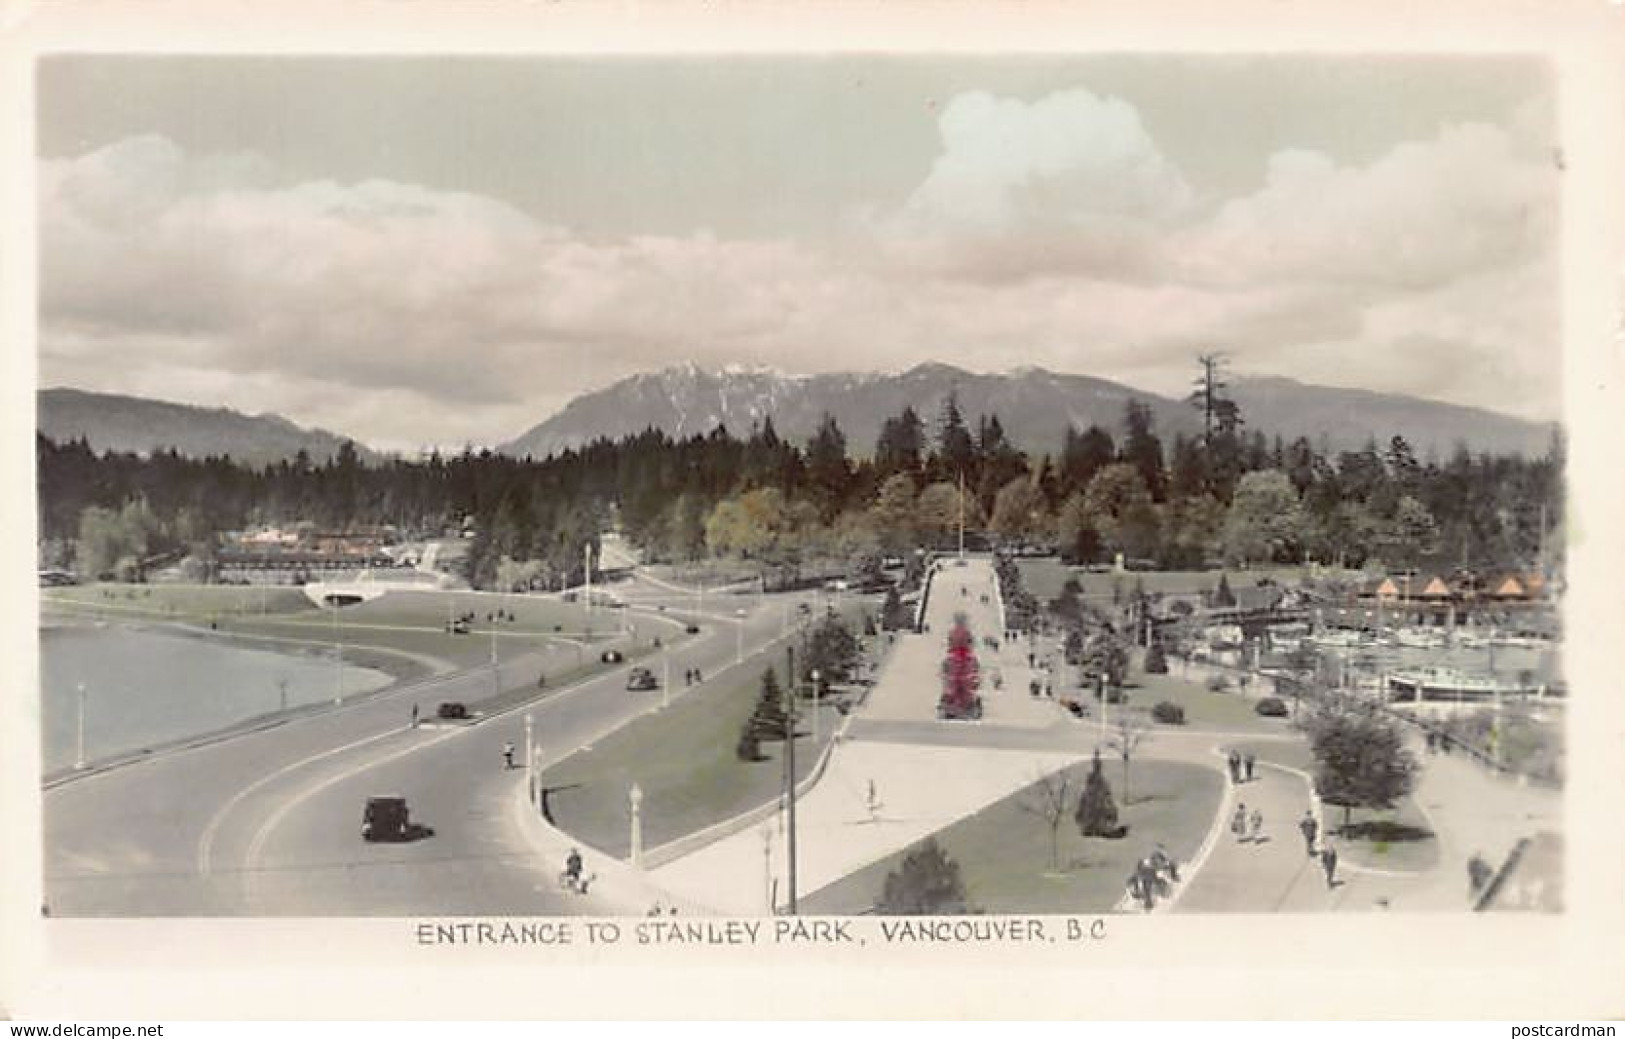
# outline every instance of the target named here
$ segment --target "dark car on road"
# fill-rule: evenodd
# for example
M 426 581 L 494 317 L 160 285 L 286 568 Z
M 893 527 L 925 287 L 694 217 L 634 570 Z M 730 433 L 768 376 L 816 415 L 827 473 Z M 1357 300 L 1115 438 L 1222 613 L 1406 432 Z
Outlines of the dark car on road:
M 688 634 L 697 634 L 700 632 L 700 628 L 698 624 L 690 622 L 685 627 L 685 632 Z
M 466 705 L 460 702 L 441 702 L 437 708 L 437 716 L 442 719 L 451 720 L 465 720 L 469 717 Z
M 652 671 L 645 667 L 633 667 L 628 675 L 627 689 L 634 691 L 646 691 L 658 688 L 658 683 Z
M 364 810 L 361 834 L 365 841 L 405 840 L 411 828 L 409 811 L 405 798 L 397 796 L 375 796 L 368 799 Z
M 607 649 L 602 652 L 600 658 L 602 663 L 612 664 L 624 661 L 624 656 L 620 651 L 612 649 Z

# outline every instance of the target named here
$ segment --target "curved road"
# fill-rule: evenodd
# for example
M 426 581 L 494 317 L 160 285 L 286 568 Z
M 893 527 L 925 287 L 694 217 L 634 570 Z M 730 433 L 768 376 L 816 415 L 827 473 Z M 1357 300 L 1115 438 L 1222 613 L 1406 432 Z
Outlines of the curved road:
M 407 725 L 411 705 L 450 700 L 478 701 L 492 692 L 491 669 L 480 668 L 403 685 L 356 703 L 66 782 L 45 791 L 45 884 L 50 911 L 57 916 L 232 915 L 359 915 L 602 912 L 596 900 L 562 893 L 554 883 L 558 864 L 538 862 L 514 825 L 510 805 L 525 772 L 502 768 L 501 745 L 511 740 L 522 765 L 524 713 L 531 712 L 545 760 L 566 754 L 659 704 L 660 693 L 626 691 L 624 668 L 548 693 L 529 705 L 470 724 Z M 631 611 L 641 625 L 697 620 L 701 633 L 668 650 L 672 672 L 696 666 L 711 675 L 780 634 L 782 611 L 761 608 L 755 598 L 728 597 L 728 609 L 748 608 L 748 617 Z M 405 795 L 415 820 L 433 828 L 434 836 L 405 844 L 368 844 L 359 837 L 361 808 L 369 794 Z M 504 690 L 530 682 L 543 655 L 524 654 L 502 663 Z M 634 580 L 615 587 L 630 603 L 670 594 Z

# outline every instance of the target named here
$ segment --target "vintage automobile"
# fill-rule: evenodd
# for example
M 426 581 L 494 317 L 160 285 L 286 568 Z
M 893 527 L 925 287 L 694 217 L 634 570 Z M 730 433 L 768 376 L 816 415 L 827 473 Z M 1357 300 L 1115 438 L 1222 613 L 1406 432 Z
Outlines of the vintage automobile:
M 696 623 L 691 622 L 685 625 L 685 632 L 688 634 L 698 634 L 700 631 L 700 626 Z
M 624 656 L 620 651 L 612 649 L 606 649 L 601 653 L 600 658 L 601 662 L 610 664 L 619 663 L 624 661 Z
M 633 667 L 628 674 L 626 689 L 634 691 L 646 691 L 658 688 L 658 683 L 652 671 L 645 667 Z
M 443 702 L 438 705 L 436 713 L 439 718 L 449 720 L 465 720 L 469 717 L 466 705 L 460 702 Z
M 361 832 L 363 839 L 370 842 L 383 841 L 398 841 L 407 839 L 411 832 L 411 825 L 409 811 L 405 798 L 398 796 L 375 796 L 369 797 L 364 810 Z

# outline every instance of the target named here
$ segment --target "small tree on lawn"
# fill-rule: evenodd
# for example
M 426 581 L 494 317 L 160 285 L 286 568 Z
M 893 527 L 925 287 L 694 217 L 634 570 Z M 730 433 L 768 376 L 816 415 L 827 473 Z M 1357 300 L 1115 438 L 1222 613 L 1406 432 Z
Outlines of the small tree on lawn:
M 885 879 L 881 898 L 876 908 L 885 915 L 935 915 L 962 914 L 970 911 L 958 864 L 944 853 L 934 838 L 928 838 L 909 851 L 898 869 L 889 873 Z
M 1119 637 L 1109 629 L 1102 629 L 1089 639 L 1084 658 L 1084 666 L 1093 674 L 1105 676 L 1108 684 L 1115 688 L 1121 688 L 1126 680 L 1129 658 L 1127 648 Z
M 1053 872 L 1059 869 L 1058 831 L 1067 813 L 1073 781 L 1071 769 L 1062 770 L 1041 775 L 1022 795 L 1016 802 L 1021 810 L 1042 820 L 1049 830 L 1050 846 L 1049 868 Z
M 775 672 L 771 667 L 763 672 L 759 696 L 755 708 L 746 725 L 746 732 L 757 741 L 784 739 L 789 726 L 783 703 L 782 692 Z
M 1420 765 L 1406 747 L 1396 724 L 1371 712 L 1329 707 L 1311 718 L 1307 727 L 1316 764 L 1315 787 L 1322 801 L 1344 808 L 1343 828 L 1348 826 L 1352 807 L 1389 808 L 1413 789 Z
M 1148 674 L 1165 674 L 1169 671 L 1166 656 L 1166 652 L 1160 640 L 1154 640 L 1147 651 L 1144 662 L 1144 671 Z
M 1124 800 L 1125 807 L 1130 803 L 1129 785 L 1131 760 L 1150 727 L 1140 712 L 1125 709 L 1118 712 L 1111 725 L 1111 733 L 1106 744 L 1119 758 L 1122 764 Z
M 1108 783 L 1104 776 L 1100 755 L 1096 750 L 1074 817 L 1081 834 L 1086 837 L 1100 837 L 1117 838 L 1126 834 L 1126 828 L 1118 823 L 1118 812 Z

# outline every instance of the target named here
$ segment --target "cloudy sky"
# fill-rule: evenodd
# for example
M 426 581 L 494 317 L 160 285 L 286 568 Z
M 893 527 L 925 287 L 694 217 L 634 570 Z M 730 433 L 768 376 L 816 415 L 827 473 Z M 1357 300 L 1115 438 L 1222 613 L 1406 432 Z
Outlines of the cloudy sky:
M 581 393 L 668 363 L 767 365 L 790 372 L 903 369 L 928 359 L 991 372 L 1031 365 L 1110 378 L 1156 392 L 1184 393 L 1197 352 L 1227 351 L 1237 371 L 1426 396 L 1544 420 L 1558 417 L 1558 170 L 1551 77 L 1542 63 L 1517 59 L 1217 57 L 432 59 L 50 58 L 40 68 L 41 382 L 287 415 L 393 449 L 497 443 L 516 436 Z

